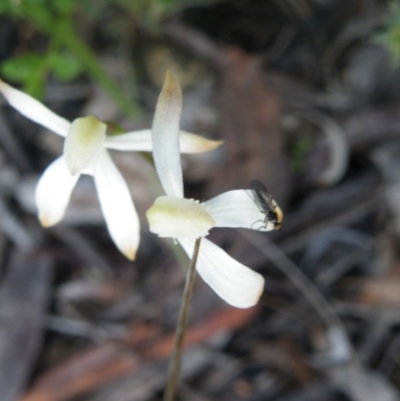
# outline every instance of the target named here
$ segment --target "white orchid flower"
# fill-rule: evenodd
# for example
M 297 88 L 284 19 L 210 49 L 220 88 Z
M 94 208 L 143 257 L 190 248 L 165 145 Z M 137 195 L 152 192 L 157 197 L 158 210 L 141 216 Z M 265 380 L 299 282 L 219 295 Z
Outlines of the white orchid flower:
M 167 74 L 164 86 L 158 100 L 153 125 L 153 155 L 157 171 L 163 187 L 167 195 L 157 198 L 153 206 L 148 210 L 147 215 L 151 231 L 162 237 L 170 237 L 176 239 L 182 246 L 188 255 L 192 256 L 195 242 L 197 238 L 206 236 L 212 227 L 236 227 L 253 228 L 256 222 L 261 222 L 257 228 L 263 231 L 268 231 L 277 227 L 257 203 L 253 192 L 248 190 L 235 190 L 224 193 L 204 203 L 190 199 L 185 199 L 183 195 L 183 184 L 181 163 L 179 149 L 179 123 L 182 105 L 182 94 L 178 84 L 171 75 Z M 202 239 L 199 256 L 197 262 L 197 270 L 204 281 L 208 283 L 215 292 L 228 303 L 239 308 L 247 308 L 256 304 L 264 288 L 264 280 L 262 276 L 232 258 L 219 247 L 206 239 Z M 280 220 L 283 216 L 278 206 L 274 203 L 274 211 Z
M 39 180 L 36 189 L 35 198 L 38 210 L 39 220 L 43 226 L 48 227 L 55 225 L 63 218 L 73 189 L 81 174 L 88 174 L 94 177 L 100 203 L 110 235 L 119 250 L 130 260 L 134 260 L 140 240 L 140 229 L 139 220 L 127 185 L 105 148 L 130 151 L 152 151 L 151 130 L 136 131 L 117 136 L 107 137 L 106 132 L 107 126 L 95 116 L 89 116 L 75 119 L 72 123 L 52 112 L 41 103 L 28 95 L 12 87 L 0 80 L 0 91 L 11 106 L 28 118 L 65 138 L 63 155 L 49 165 Z M 221 142 L 211 141 L 193 134 L 182 132 L 179 138 L 182 152 L 189 153 L 197 153 L 207 151 L 219 146 Z

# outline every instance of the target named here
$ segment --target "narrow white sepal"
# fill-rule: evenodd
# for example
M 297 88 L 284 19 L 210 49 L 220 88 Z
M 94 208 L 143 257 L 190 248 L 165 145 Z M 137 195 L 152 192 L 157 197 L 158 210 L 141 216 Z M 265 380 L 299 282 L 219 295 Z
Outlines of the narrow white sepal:
M 134 206 L 128 186 L 106 150 L 104 150 L 100 153 L 94 176 L 96 186 L 102 211 L 111 237 L 118 248 L 128 259 L 135 260 L 140 238 L 140 225 L 137 213 Z
M 107 136 L 104 143 L 104 146 L 110 149 L 125 151 L 144 151 L 148 152 L 152 151 L 152 131 L 149 129 L 145 129 L 112 136 Z
M 64 137 L 67 135 L 71 123 L 70 122 L 54 113 L 37 100 L 30 96 L 10 86 L 1 80 L 0 81 L 0 90 L 10 105 L 26 117 L 31 120 L 47 128 L 57 134 Z
M 72 175 L 80 174 L 87 171 L 92 172 L 100 153 L 103 151 L 103 145 L 106 135 L 107 126 L 94 116 L 88 116 L 86 117 L 78 118 L 73 121 L 64 143 L 64 154 L 66 163 L 69 170 Z
M 61 156 L 48 166 L 40 178 L 36 187 L 35 195 L 35 199 L 38 210 L 38 216 L 42 226 L 49 227 L 58 223 L 63 217 L 71 195 L 71 193 L 80 175 L 73 176 L 69 173 L 63 156 Z
M 211 140 L 195 134 L 184 131 L 180 131 L 180 149 L 181 153 L 190 154 L 196 154 L 205 152 L 213 150 L 223 144 L 223 141 L 217 141 Z
M 239 227 L 263 231 L 270 231 L 274 229 L 275 225 L 267 220 L 266 214 L 261 212 L 254 199 L 252 192 L 249 190 L 232 190 L 217 196 L 205 202 L 206 209 L 215 221 L 217 227 Z
M 116 150 L 127 151 L 144 151 L 149 152 L 153 150 L 152 139 L 152 131 L 149 129 L 145 130 L 142 130 L 130 132 L 124 134 L 113 136 L 108 136 L 105 141 L 104 144 L 107 148 Z M 220 146 L 223 142 L 211 140 L 195 134 L 184 131 L 180 131 L 179 141 L 180 145 L 180 153 L 195 154 L 210 151 Z
M 183 182 L 179 143 L 179 134 L 180 132 L 179 123 L 182 107 L 182 95 L 180 87 L 171 74 L 167 72 L 163 87 L 159 96 L 154 117 L 152 129 L 153 155 L 156 169 L 162 185 L 167 195 L 183 198 Z
M 219 247 L 206 239 L 202 239 L 200 247 L 199 257 L 197 263 L 197 271 L 206 283 L 223 299 L 230 305 L 240 308 L 247 308 L 255 305 L 258 301 L 263 291 L 264 285 L 264 280 L 262 276 L 232 258 L 224 251 Z M 178 240 L 190 258 L 193 255 L 194 241 L 186 240 Z
M 162 196 L 157 198 L 153 205 L 146 213 L 149 223 L 150 231 L 157 234 L 161 237 L 196 239 L 205 236 L 214 225 L 214 221 L 207 211 L 202 203 L 194 200 L 168 196 Z

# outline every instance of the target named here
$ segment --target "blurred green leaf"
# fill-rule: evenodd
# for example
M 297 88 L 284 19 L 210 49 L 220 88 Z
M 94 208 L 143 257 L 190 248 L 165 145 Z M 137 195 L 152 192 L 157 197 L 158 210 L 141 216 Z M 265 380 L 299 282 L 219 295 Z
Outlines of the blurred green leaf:
M 77 77 L 83 70 L 82 64 L 72 54 L 64 52 L 54 51 L 49 55 L 49 66 L 51 70 L 57 78 L 64 81 L 68 81 L 73 79 Z
M 19 20 L 26 20 L 43 33 L 47 34 L 53 45 L 43 56 L 25 54 L 8 61 L 0 66 L 0 70 L 6 79 L 24 84 L 24 90 L 38 97 L 43 91 L 44 83 L 48 73 L 53 72 L 59 79 L 68 80 L 75 78 L 84 68 L 90 77 L 100 84 L 120 106 L 126 114 L 133 115 L 137 114 L 139 108 L 131 100 L 129 96 L 122 91 L 113 78 L 108 75 L 99 61 L 97 56 L 80 38 L 76 33 L 72 17 L 75 7 L 84 3 L 90 5 L 92 9 L 96 9 L 102 4 L 106 6 L 117 0 L 64 0 L 0 0 L 0 10 Z M 71 53 L 53 53 L 55 50 L 59 51 L 60 47 L 68 49 Z
M 174 0 L 159 0 L 157 1 L 163 5 L 169 6 L 170 5 L 174 3 Z
M 22 84 L 23 86 L 23 90 L 39 100 L 42 97 L 44 89 L 44 83 L 47 69 L 46 64 L 46 57 L 37 53 L 29 52 L 4 61 L 0 66 L 0 71 L 5 79 L 12 82 Z
M 12 8 L 10 0 L 0 0 L 0 14 L 10 14 L 12 10 Z
M 71 14 L 75 6 L 76 0 L 52 0 L 51 3 L 50 3 L 55 11 L 61 14 L 67 15 Z
M 300 138 L 300 139 L 294 143 L 290 150 L 290 160 L 291 168 L 293 172 L 299 174 L 304 171 L 307 156 L 312 149 L 313 145 L 313 140 L 309 137 Z
M 1 72 L 5 79 L 17 83 L 26 84 L 42 65 L 43 56 L 36 53 L 26 53 L 7 60 L 2 63 L 0 68 Z
M 373 40 L 374 42 L 386 47 L 391 56 L 392 60 L 395 65 L 400 65 L 400 3 L 396 1 L 391 1 L 389 5 L 390 12 L 385 23 L 385 26 L 382 31 L 374 35 Z

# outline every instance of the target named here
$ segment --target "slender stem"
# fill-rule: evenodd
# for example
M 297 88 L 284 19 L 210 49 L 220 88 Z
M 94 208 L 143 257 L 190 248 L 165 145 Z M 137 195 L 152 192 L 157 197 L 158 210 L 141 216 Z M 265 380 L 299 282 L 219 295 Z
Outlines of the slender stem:
M 186 330 L 191 299 L 196 271 L 196 266 L 200 248 L 201 238 L 198 238 L 195 243 L 193 254 L 186 277 L 186 281 L 177 325 L 175 336 L 175 341 L 173 354 L 168 373 L 167 386 L 164 397 L 164 401 L 173 401 L 174 399 L 178 382 L 181 364 L 183 349 L 183 341 Z

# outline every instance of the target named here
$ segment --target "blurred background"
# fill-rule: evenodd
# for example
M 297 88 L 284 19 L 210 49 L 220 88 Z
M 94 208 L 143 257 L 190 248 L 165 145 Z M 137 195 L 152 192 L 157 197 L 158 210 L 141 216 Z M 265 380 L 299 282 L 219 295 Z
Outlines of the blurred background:
M 264 401 L 391 401 L 400 399 L 400 270 L 399 255 L 400 211 L 400 1 L 373 0 L 0 0 L 0 78 L 42 100 L 48 107 L 69 120 L 93 113 L 122 132 L 150 128 L 156 101 L 167 69 L 171 71 L 183 87 L 182 129 L 223 141 L 225 145 L 207 154 L 183 156 L 186 196 L 205 200 L 227 190 L 247 188 L 252 179 L 262 180 L 286 214 L 280 232 L 214 229 L 209 237 L 234 257 L 265 276 L 266 288 L 257 307 L 242 310 L 227 306 L 197 277 L 179 389 L 179 400 Z M 21 116 L 0 98 L 0 401 L 130 401 L 161 400 L 188 260 L 175 245 L 150 234 L 144 214 L 160 191 L 150 155 L 115 151 L 110 153 L 128 183 L 142 222 L 141 243 L 136 261 L 131 263 L 117 251 L 106 229 L 91 176 L 81 177 L 62 223 L 50 229 L 41 229 L 36 216 L 33 190 L 42 172 L 62 151 L 63 139 Z

